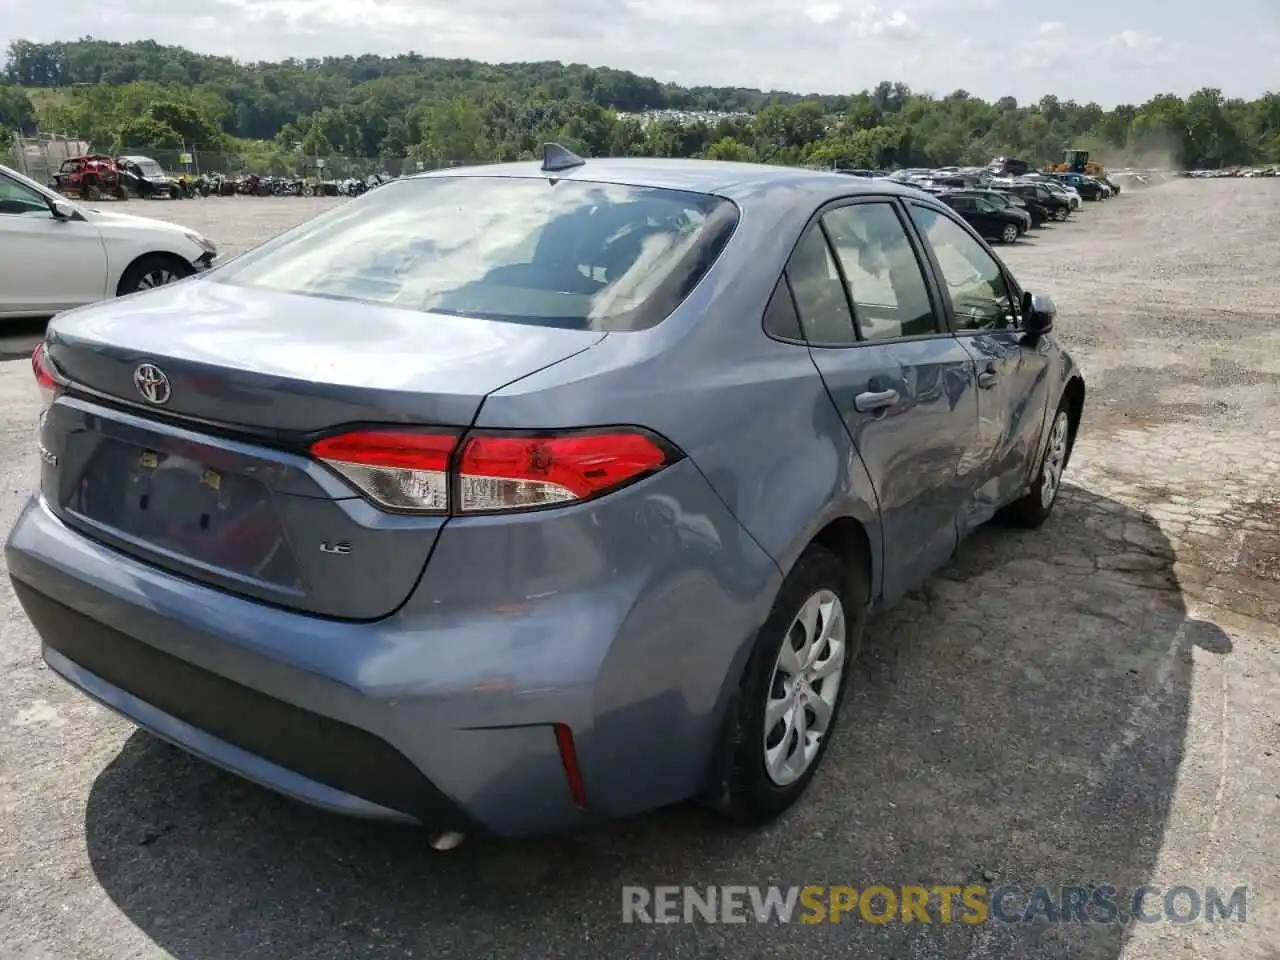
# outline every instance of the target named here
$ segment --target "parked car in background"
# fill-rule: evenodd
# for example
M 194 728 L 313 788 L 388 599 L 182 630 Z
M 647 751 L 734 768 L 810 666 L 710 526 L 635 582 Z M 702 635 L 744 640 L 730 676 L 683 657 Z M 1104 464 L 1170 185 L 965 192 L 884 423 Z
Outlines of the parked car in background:
M 1052 191 L 1045 185 L 1035 182 L 1016 182 L 1005 188 L 1021 197 L 1030 205 L 1035 205 L 1046 219 L 1065 221 L 1071 212 L 1070 199 Z
M 79 205 L 6 167 L 0 165 L 0 317 L 42 317 L 107 298 L 162 286 L 206 269 L 216 257 L 216 246 L 198 233 L 171 223 Z
M 430 825 L 438 847 L 473 827 L 508 836 L 566 829 L 695 797 L 745 822 L 769 821 L 803 794 L 830 743 L 869 610 L 894 603 L 950 558 L 960 540 L 998 512 L 1034 528 L 1053 511 L 1085 399 L 1081 374 L 1053 337 L 1053 303 L 1025 290 L 961 217 L 923 192 L 881 181 L 779 167 L 663 159 L 582 160 L 553 145 L 544 160 L 411 176 L 371 191 L 186 284 L 60 315 L 32 360 L 43 394 L 40 495 L 29 501 L 6 543 L 7 570 L 53 670 L 100 702 L 197 755 L 294 797 L 347 814 Z
M 115 158 L 104 155 L 86 155 L 66 159 L 60 165 L 59 170 L 53 177 L 53 187 L 62 194 L 92 202 L 108 197 L 128 199 Z
M 940 190 L 965 190 L 980 189 L 986 185 L 987 180 L 976 175 L 956 173 L 941 173 L 924 177 L 916 178 L 916 183 L 924 188 Z
M 1025 202 L 1020 196 L 1002 189 L 990 188 L 991 189 L 951 190 L 939 192 L 941 198 L 966 196 L 984 198 L 998 205 L 1027 214 L 1030 229 L 1035 229 L 1041 226 L 1047 218 L 1047 214 L 1039 207 Z
M 1006 188 L 993 186 L 989 191 L 1001 199 L 1008 205 L 1027 212 L 1031 218 L 1033 228 L 1038 228 L 1051 218 L 1049 210 L 1040 204 Z
M 989 198 L 962 193 L 941 193 L 938 198 L 957 213 L 984 238 L 998 240 L 1004 243 L 1013 243 L 1032 227 L 1032 219 L 1029 213 L 995 201 Z
M 1087 201 L 1098 201 L 1103 199 L 1104 193 L 1102 185 L 1092 178 L 1079 174 L 1068 173 L 1055 175 L 1059 181 L 1075 189 L 1082 198 Z
M 987 169 L 996 176 L 1021 176 L 1036 172 L 1033 164 L 1027 161 L 1005 156 L 993 158 Z
M 1072 187 L 1052 177 L 1044 177 L 1033 181 L 1041 184 L 1054 193 L 1065 198 L 1069 204 L 1069 212 L 1075 212 L 1080 206 L 1082 199 L 1077 191 Z
M 146 198 L 169 199 L 177 199 L 183 196 L 183 190 L 177 179 L 168 175 L 155 160 L 144 156 L 120 156 L 117 160 L 121 181 L 131 195 Z

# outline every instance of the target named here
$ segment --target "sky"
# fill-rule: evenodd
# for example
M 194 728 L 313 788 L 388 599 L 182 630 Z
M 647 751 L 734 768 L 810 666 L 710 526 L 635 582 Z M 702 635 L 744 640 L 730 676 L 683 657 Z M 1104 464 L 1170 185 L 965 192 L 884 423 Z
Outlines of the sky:
M 248 61 L 405 52 L 491 61 L 558 60 L 619 68 L 667 81 L 823 93 L 854 92 L 891 79 L 940 96 L 960 88 L 989 99 L 1010 94 L 1025 104 L 1049 93 L 1083 102 L 1140 103 L 1161 91 L 1184 95 L 1204 86 L 1220 87 L 1227 96 L 1253 97 L 1267 90 L 1280 90 L 1280 0 L 1084 0 L 1040 6 L 1021 0 L 201 0 L 195 3 L 143 0 L 114 4 L 93 0 L 0 0 L 0 47 L 17 38 L 46 42 L 88 36 L 106 40 L 148 39 Z

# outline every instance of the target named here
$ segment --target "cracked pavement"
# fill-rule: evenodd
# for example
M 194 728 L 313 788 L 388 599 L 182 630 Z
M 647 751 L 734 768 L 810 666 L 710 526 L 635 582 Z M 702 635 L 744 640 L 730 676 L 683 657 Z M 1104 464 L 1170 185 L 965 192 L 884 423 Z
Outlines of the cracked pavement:
M 770 829 L 747 833 L 685 806 L 574 835 L 517 843 L 470 841 L 449 855 L 430 852 L 421 832 L 340 820 L 294 804 L 184 755 L 89 702 L 42 668 L 37 642 L 4 578 L 0 596 L 0 956 L 34 960 L 463 957 L 717 957 L 1072 958 L 1076 960 L 1275 960 L 1280 939 L 1280 364 L 1280 231 L 1275 180 L 1181 181 L 1095 205 L 1001 253 L 1027 286 L 1058 301 L 1060 336 L 1081 362 L 1089 385 L 1087 412 L 1056 516 L 1034 534 L 995 526 L 980 531 L 926 588 L 872 623 L 827 760 L 802 804 Z M 1069 925 L 622 925 L 622 884 L 969 884 L 1250 887 L 1246 922 Z M 138 211 L 195 225 L 235 253 L 335 201 L 231 198 L 147 205 Z M 0 523 L 7 529 L 34 483 L 36 395 L 25 360 L 0 363 L 0 430 L 11 453 L 0 468 Z

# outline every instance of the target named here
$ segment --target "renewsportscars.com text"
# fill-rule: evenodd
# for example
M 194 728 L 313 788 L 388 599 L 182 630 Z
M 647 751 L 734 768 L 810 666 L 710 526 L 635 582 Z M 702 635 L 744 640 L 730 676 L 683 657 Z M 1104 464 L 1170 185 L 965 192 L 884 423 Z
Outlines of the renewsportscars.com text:
M 1109 884 L 1020 887 L 1008 885 L 936 885 L 923 886 L 799 886 L 623 887 L 622 914 L 623 923 L 784 923 L 823 924 L 847 922 L 935 924 L 1034 923 L 1127 924 L 1133 920 L 1141 923 L 1246 922 L 1248 887 L 1239 885 L 1224 892 L 1213 886 L 1198 888 L 1189 886 L 1120 888 Z

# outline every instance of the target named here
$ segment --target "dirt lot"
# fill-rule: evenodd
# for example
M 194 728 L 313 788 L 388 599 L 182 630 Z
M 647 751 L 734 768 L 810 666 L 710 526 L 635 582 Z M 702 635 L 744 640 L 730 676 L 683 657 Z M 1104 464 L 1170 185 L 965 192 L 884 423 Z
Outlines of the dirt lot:
M 1060 333 L 1089 376 L 1088 415 L 1060 512 L 1039 534 L 987 529 L 923 592 L 876 622 L 828 761 L 805 802 L 775 827 L 755 834 L 729 830 L 685 807 L 563 838 L 521 843 L 472 842 L 445 856 L 427 851 L 421 834 L 337 820 L 276 797 L 162 745 L 77 695 L 41 667 L 37 641 L 3 580 L 0 668 L 0 956 L 31 958 L 151 958 L 270 960 L 405 957 L 668 957 L 1125 958 L 1280 958 L 1280 344 L 1280 182 L 1191 180 L 1085 207 L 1078 218 L 1004 252 L 1026 284 L 1058 300 Z M 1247 921 L 1135 924 L 829 925 L 630 926 L 619 923 L 622 884 L 969 884 L 1249 887 Z M 147 205 L 147 211 L 200 227 L 233 252 L 309 215 L 331 201 L 230 199 Z M 37 474 L 32 440 L 37 404 L 25 362 L 0 363 L 0 424 L 12 454 L 3 464 L 0 524 L 7 529 Z

